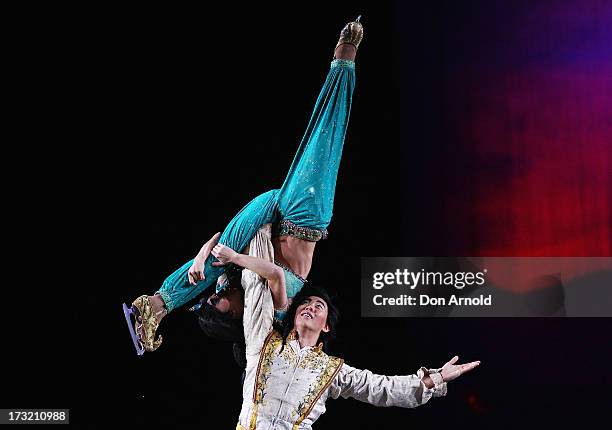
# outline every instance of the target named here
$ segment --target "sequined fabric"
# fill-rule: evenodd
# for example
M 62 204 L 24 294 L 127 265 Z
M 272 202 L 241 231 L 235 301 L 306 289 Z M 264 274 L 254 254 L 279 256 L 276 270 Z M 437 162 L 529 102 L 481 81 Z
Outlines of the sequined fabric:
M 301 424 L 308 416 L 317 402 L 330 385 L 340 370 L 343 364 L 343 359 L 329 356 L 322 351 L 320 347 L 314 347 L 300 348 L 297 338 L 287 339 L 287 343 L 284 347 L 282 337 L 277 331 L 273 330 L 267 337 L 262 348 L 257 369 L 250 410 L 250 416 L 248 420 L 250 429 L 257 429 L 257 423 L 261 418 L 258 413 L 260 408 L 265 415 L 269 415 L 269 401 L 276 402 L 280 396 L 285 404 L 285 412 L 281 419 L 295 429 L 302 428 Z M 264 404 L 264 399 L 268 400 L 268 404 Z M 292 375 L 296 381 L 290 380 Z
M 274 314 L 274 318 L 279 322 L 283 320 L 285 316 L 291 301 L 297 294 L 302 288 L 307 281 L 303 278 L 294 272 L 288 267 L 279 262 L 275 261 L 275 264 L 282 268 L 284 272 L 285 276 L 286 293 L 289 300 L 286 309 L 275 309 Z
M 341 59 L 336 59 L 331 62 L 331 67 L 345 67 L 350 69 L 354 69 L 355 67 L 355 62 L 351 60 Z
M 300 289 L 302 288 L 303 284 L 307 283 L 308 281 L 296 273 L 290 268 L 279 262 L 275 260 L 274 263 L 278 266 L 282 268 L 286 273 L 285 277 L 290 280 L 285 281 L 290 283 L 291 281 L 292 285 L 286 287 L 287 291 L 287 296 L 291 298 L 295 296 Z M 299 284 L 299 287 L 294 287 Z
M 322 230 L 314 229 L 306 227 L 301 227 L 296 225 L 290 221 L 286 220 L 281 220 L 278 226 L 278 230 L 274 236 L 292 236 L 305 241 L 316 242 L 323 239 L 326 239 L 328 235 L 327 229 Z
M 350 112 L 355 81 L 355 63 L 347 60 L 334 60 L 318 98 L 310 120 L 297 152 L 278 196 L 280 219 L 290 222 L 294 225 L 323 231 L 329 226 L 332 216 L 336 184 Z

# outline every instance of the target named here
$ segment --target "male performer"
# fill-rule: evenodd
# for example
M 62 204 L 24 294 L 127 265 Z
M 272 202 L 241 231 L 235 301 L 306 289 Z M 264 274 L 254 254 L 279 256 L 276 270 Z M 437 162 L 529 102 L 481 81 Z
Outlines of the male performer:
M 221 264 L 235 263 L 243 266 L 242 283 L 245 290 L 245 307 L 243 319 L 247 364 L 245 381 L 243 387 L 243 403 L 236 430 L 261 428 L 288 429 L 309 429 L 324 411 L 327 398 L 349 397 L 378 406 L 418 407 L 432 398 L 446 395 L 447 383 L 479 365 L 479 361 L 457 365 L 458 356 L 454 357 L 441 368 L 435 369 L 420 368 L 416 374 L 403 376 L 383 376 L 349 366 L 341 359 L 327 355 L 324 351 L 324 343 L 333 333 L 338 320 L 338 312 L 325 290 L 306 285 L 295 297 L 285 317 L 282 328 L 273 327 L 275 302 L 283 301 L 284 280 L 275 268 L 272 242 L 271 225 L 267 224 L 259 230 L 251 242 L 246 255 L 239 254 L 223 245 L 218 245 L 213 252 Z

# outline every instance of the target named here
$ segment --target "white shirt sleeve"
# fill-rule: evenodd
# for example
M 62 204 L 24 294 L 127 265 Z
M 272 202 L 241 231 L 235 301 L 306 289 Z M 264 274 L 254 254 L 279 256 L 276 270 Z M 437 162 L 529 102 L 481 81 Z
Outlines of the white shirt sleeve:
M 357 369 L 343 363 L 342 368 L 330 386 L 330 396 L 335 399 L 341 396 L 345 398 L 351 397 L 376 406 L 394 406 L 408 408 L 413 408 L 425 404 L 432 397 L 446 396 L 447 390 L 447 383 L 432 375 L 435 386 L 431 389 L 427 388 L 421 380 L 426 374 L 435 374 L 438 369 L 428 369 L 421 367 L 416 374 L 401 376 L 388 376 L 375 374 L 368 370 Z
M 245 292 L 244 301 L 244 310 L 243 323 L 247 356 L 259 354 L 266 337 L 272 329 L 274 314 L 274 306 L 272 296 L 266 280 L 250 270 L 244 268 L 241 281 Z M 271 224 L 266 224 L 258 230 L 255 236 L 250 242 L 244 253 L 251 256 L 274 262 L 274 251 L 271 239 Z

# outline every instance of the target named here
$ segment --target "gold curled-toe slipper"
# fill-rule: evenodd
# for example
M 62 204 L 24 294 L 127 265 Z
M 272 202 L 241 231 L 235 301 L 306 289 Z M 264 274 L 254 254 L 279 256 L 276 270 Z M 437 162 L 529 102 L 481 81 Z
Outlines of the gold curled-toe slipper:
M 142 355 L 145 351 L 150 352 L 157 350 L 163 341 L 161 334 L 156 340 L 155 337 L 156 331 L 159 325 L 157 318 L 152 305 L 147 295 L 144 295 L 137 298 L 129 309 L 124 302 L 123 306 L 124 314 L 137 354 Z
M 335 49 L 339 46 L 346 43 L 354 45 L 357 50 L 362 40 L 364 32 L 362 24 L 360 22 L 361 15 L 359 15 L 355 21 L 349 23 L 341 30 L 339 39 L 336 45 Z

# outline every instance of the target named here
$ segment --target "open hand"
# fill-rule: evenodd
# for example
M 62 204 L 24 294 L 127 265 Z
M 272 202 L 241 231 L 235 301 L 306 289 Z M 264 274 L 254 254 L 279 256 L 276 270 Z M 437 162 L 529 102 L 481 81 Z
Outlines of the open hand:
M 481 361 L 474 361 L 469 363 L 457 365 L 455 364 L 458 360 L 458 356 L 455 356 L 450 360 L 443 366 L 441 371 L 441 375 L 444 381 L 447 382 L 455 379 L 461 375 L 473 369 L 479 365 Z
M 230 248 L 226 246 L 221 244 L 217 244 L 213 249 L 212 254 L 220 261 L 211 263 L 214 266 L 222 266 L 232 262 L 237 255 L 237 252 Z
M 204 271 L 205 273 L 205 263 L 207 255 L 203 259 L 198 256 L 195 258 L 188 272 L 189 284 L 196 285 L 196 283 L 205 279 Z

